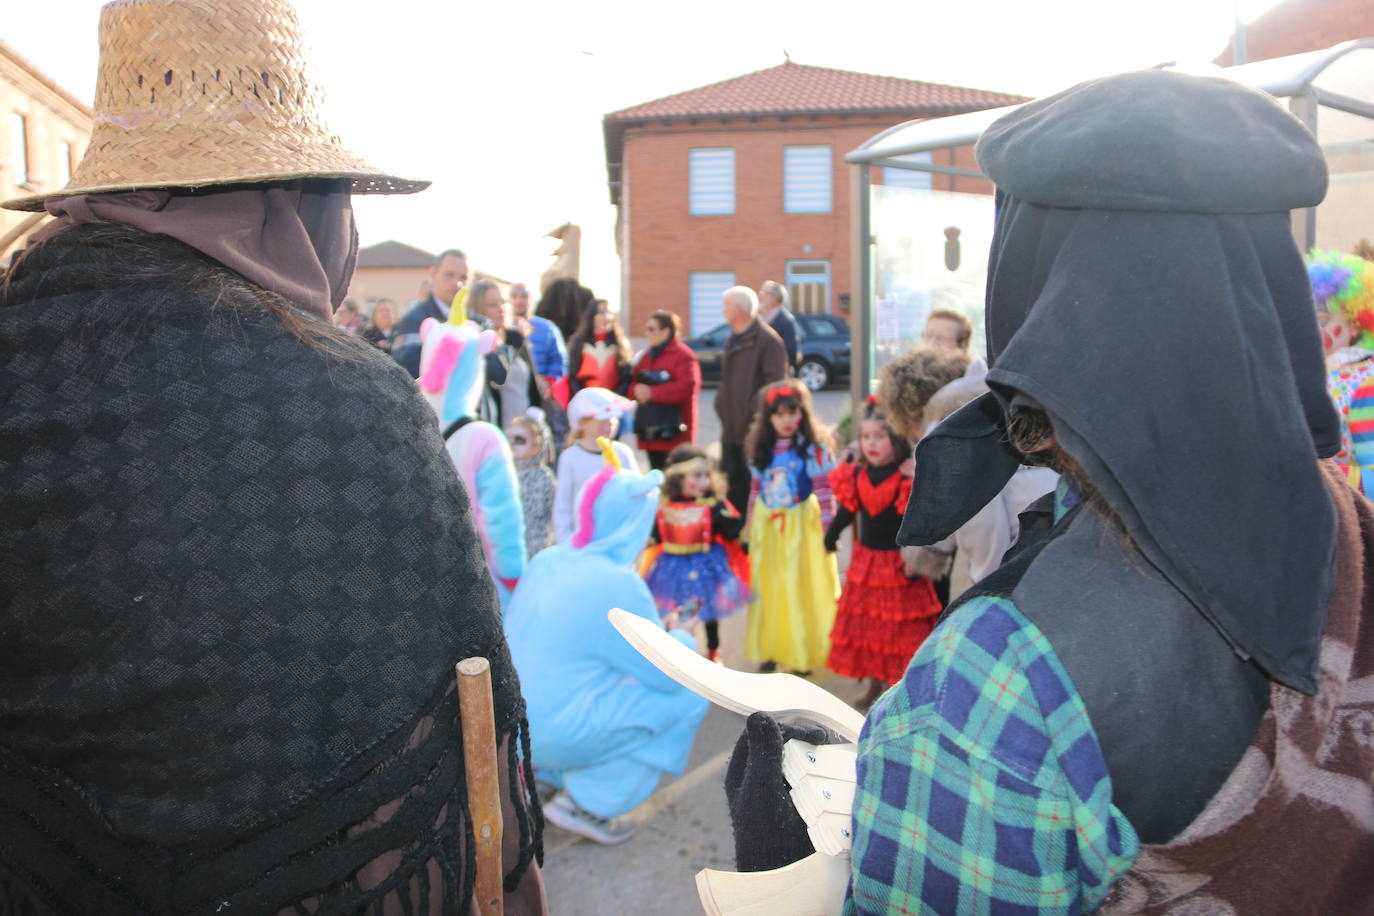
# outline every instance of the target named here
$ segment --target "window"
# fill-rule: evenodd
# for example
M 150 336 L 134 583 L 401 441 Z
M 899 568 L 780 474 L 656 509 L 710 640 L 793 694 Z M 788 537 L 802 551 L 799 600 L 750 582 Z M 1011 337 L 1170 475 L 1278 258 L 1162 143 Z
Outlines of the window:
M 24 115 L 17 113 L 12 113 L 10 117 L 10 130 L 11 162 L 13 170 L 13 184 L 22 187 L 30 185 L 27 125 L 27 120 Z
M 690 333 L 697 334 L 712 329 L 724 320 L 722 297 L 726 290 L 736 285 L 735 275 L 734 271 L 692 271 L 689 276 L 689 315 Z
M 811 314 L 803 314 L 797 316 L 803 332 L 803 336 L 814 338 L 837 337 L 839 333 L 836 328 L 826 316 Z
M 829 213 L 832 209 L 832 181 L 831 150 L 830 146 L 785 146 L 784 151 L 784 210 L 788 213 Z
M 897 187 L 919 189 L 932 189 L 933 172 L 902 168 L 884 167 L 882 178 L 882 185 L 889 187 Z M 903 160 L 928 164 L 932 162 L 932 153 L 927 151 L 898 157 Z
M 57 188 L 65 187 L 70 181 L 73 168 L 73 145 L 67 141 L 59 141 L 57 161 L 58 179 Z
M 830 309 L 830 264 L 828 260 L 796 260 L 787 262 L 785 281 L 788 289 L 792 310 L 798 314 L 813 313 L 828 313 Z
M 693 215 L 726 215 L 735 213 L 735 173 L 734 148 L 711 148 L 707 149 L 693 149 L 689 151 L 689 212 Z

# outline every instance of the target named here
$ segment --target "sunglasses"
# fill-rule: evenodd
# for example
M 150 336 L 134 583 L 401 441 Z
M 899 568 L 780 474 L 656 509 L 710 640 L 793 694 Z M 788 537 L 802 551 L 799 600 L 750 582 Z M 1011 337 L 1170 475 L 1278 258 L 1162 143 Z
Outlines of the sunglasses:
M 524 436 L 515 435 L 508 438 L 511 445 L 520 445 L 522 446 L 528 444 L 529 440 Z

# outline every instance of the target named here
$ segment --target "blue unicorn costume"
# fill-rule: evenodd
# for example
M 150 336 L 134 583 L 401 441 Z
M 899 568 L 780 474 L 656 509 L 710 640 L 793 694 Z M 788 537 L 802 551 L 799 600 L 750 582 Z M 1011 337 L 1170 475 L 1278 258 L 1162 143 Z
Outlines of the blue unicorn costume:
M 526 554 L 524 517 L 513 456 L 503 433 L 496 426 L 476 419 L 477 408 L 485 383 L 485 354 L 494 351 L 498 337 L 493 331 L 482 331 L 468 321 L 441 324 L 430 318 L 421 324 L 420 389 L 437 414 L 447 450 L 468 494 L 479 539 L 503 608 L 509 604 L 511 592 L 525 569 Z
M 526 702 L 533 751 L 531 760 L 540 779 L 563 787 L 578 806 L 600 817 L 615 818 L 648 799 L 663 773 L 681 774 L 708 702 L 661 673 L 620 636 L 607 619 L 607 610 L 616 606 L 658 623 L 654 599 L 632 565 L 646 541 L 657 510 L 661 472 L 642 475 L 607 464 L 578 493 L 578 523 L 572 538 L 536 554 L 517 588 L 504 619 L 507 639 Z M 671 634 L 695 650 L 694 639 L 682 630 Z

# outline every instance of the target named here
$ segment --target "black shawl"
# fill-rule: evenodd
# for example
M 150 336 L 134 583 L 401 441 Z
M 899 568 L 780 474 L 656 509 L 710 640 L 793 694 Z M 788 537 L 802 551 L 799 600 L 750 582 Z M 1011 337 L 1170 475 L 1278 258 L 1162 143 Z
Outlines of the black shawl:
M 472 880 L 472 843 L 453 683 L 455 661 L 478 654 L 492 661 L 498 741 L 506 740 L 523 855 L 508 881 L 516 882 L 539 846 L 539 812 L 526 798 L 515 753 L 524 736 L 523 705 L 465 494 L 412 380 L 385 355 L 342 339 L 316 321 L 175 240 L 97 223 L 61 233 L 20 259 L 0 294 L 0 885 L 20 884 L 51 909 L 75 912 L 270 912 L 293 905 L 350 912 L 444 901 L 443 912 L 465 910 Z

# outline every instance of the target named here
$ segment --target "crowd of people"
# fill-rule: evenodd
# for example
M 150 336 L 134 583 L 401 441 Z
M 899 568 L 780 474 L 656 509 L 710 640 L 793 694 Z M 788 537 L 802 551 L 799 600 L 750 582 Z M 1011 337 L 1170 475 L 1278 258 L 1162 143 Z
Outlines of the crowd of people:
M 979 381 L 983 363 L 970 360 L 971 323 L 960 312 L 937 310 L 928 315 L 923 344 L 883 369 L 879 393 L 865 405 L 852 443 L 838 443 L 815 411 L 808 388 L 789 375 L 796 362 L 774 325 L 795 325 L 778 284 L 728 289 L 721 303 L 732 330 L 725 343 L 716 405 L 722 421 L 721 465 L 696 438 L 696 403 L 703 383 L 695 355 L 679 341 L 680 318 L 673 310 L 654 310 L 644 325 L 646 348 L 633 354 L 613 306 L 571 281 L 557 281 L 530 314 L 528 300 L 509 303 L 490 280 L 466 284 L 466 259 L 455 249 L 441 254 L 429 272 L 435 289 L 446 273 L 458 282 L 447 305 L 436 295 L 412 305 L 408 314 L 438 313 L 417 324 L 419 384 L 436 411 L 439 428 L 473 506 L 478 534 L 516 646 L 514 656 L 529 698 L 558 670 L 557 689 L 530 709 L 535 779 L 543 784 L 551 822 L 604 843 L 619 843 L 633 832 L 615 819 L 643 801 L 662 773 L 680 772 L 693 736 L 679 718 L 659 719 L 647 709 L 679 710 L 683 689 L 659 677 L 624 679 L 644 663 L 609 627 L 604 612 L 613 605 L 658 620 L 680 635 L 699 630 L 705 656 L 721 661 L 720 620 L 739 611 L 746 615 L 743 654 L 763 671 L 783 670 L 808 675 L 824 668 L 865 682 L 864 707 L 899 679 L 948 599 L 951 562 L 926 571 L 919 557 L 899 549 L 897 535 L 911 490 L 914 445 L 931 425 L 925 406 Z M 1054 472 L 1028 470 L 1017 497 L 964 529 L 956 542 L 923 550 L 964 561 L 961 588 L 986 575 L 1014 539 L 1019 509 L 1054 486 Z M 652 485 L 653 512 L 623 510 L 613 526 L 596 524 L 607 473 L 639 475 L 642 451 Z M 566 359 L 544 371 L 540 355 L 522 356 L 540 319 L 547 323 L 549 352 L 565 353 L 557 320 L 574 328 Z M 515 411 L 497 380 L 529 377 L 534 366 L 540 384 Z M 852 526 L 852 556 L 842 579 L 835 557 L 843 535 Z M 569 580 L 594 574 L 601 587 L 580 593 Z M 613 601 L 610 583 L 628 576 L 627 565 L 637 573 Z M 622 564 L 603 570 L 609 537 Z M 560 438 L 546 420 L 560 416 L 568 433 Z M 639 453 L 619 438 L 633 428 Z M 722 463 L 744 479 L 738 485 L 721 472 Z M 624 770 L 628 758 L 640 760 L 633 779 Z
M 248 0 L 213 10 L 186 0 L 125 0 L 104 9 L 94 138 L 67 185 L 3 203 L 52 216 L 5 271 L 0 288 L 0 638 L 0 905 L 18 913 L 456 913 L 474 910 L 479 850 L 454 662 L 480 656 L 491 664 L 505 913 L 545 914 L 543 820 L 610 846 L 634 835 L 624 816 L 685 766 L 708 702 L 660 672 L 614 631 L 606 611 L 619 606 L 719 661 L 722 618 L 744 613 L 744 653 L 761 671 L 834 672 L 866 682 L 867 718 L 857 741 L 842 879 L 806 909 L 876 914 L 1369 912 L 1374 903 L 1374 639 L 1374 508 L 1360 493 L 1374 478 L 1374 251 L 1298 253 L 1289 212 L 1319 204 L 1328 187 L 1325 160 L 1310 130 L 1266 95 L 1223 79 L 1153 69 L 1098 80 L 1012 110 L 983 133 L 976 158 L 998 191 L 986 302 L 988 363 L 967 353 L 972 327 L 959 312 L 931 311 L 922 345 L 884 367 L 876 396 L 855 409 L 853 442 L 837 442 L 796 378 L 795 328 L 781 284 L 725 291 L 719 454 L 697 439 L 700 372 L 672 308 L 652 312 L 637 355 L 615 306 L 569 278 L 533 293 L 472 276 L 459 249 L 435 258 L 427 295 L 404 311 L 380 301 L 367 321 L 344 300 L 358 246 L 351 195 L 425 189 L 353 156 L 321 123 L 292 8 L 282 0 Z M 732 764 L 729 798 L 741 868 L 779 868 L 815 851 L 781 774 L 781 738 L 840 744 L 837 735 L 756 714 Z M 185 92 L 143 90 L 147 54 Z M 835 556 L 852 528 L 844 577 Z

